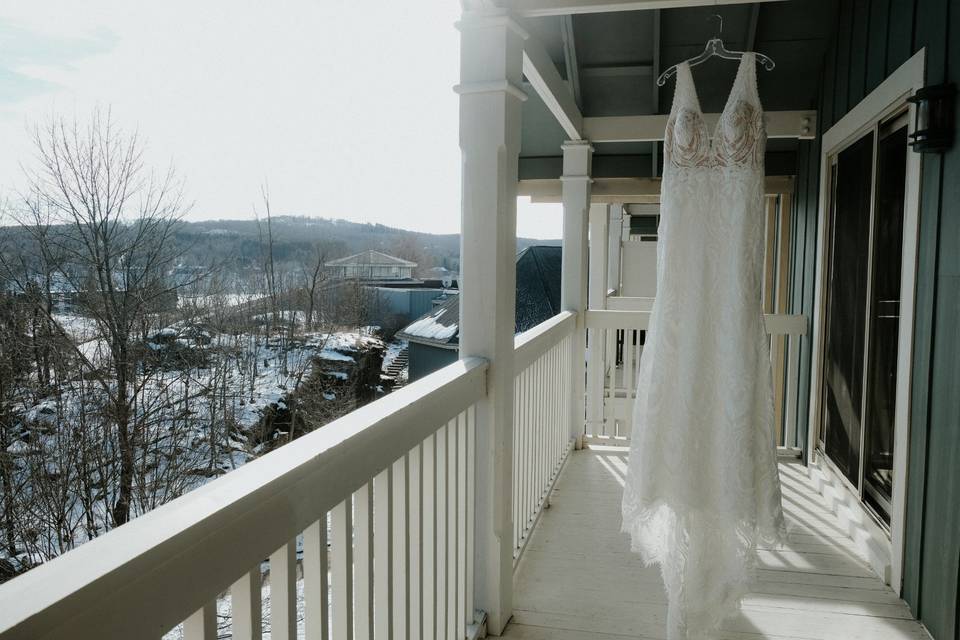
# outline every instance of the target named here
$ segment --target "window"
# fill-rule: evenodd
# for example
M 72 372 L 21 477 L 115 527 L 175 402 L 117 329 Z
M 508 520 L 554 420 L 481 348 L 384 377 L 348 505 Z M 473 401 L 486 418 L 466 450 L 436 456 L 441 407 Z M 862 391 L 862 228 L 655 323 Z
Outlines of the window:
M 828 230 L 828 261 L 822 380 L 821 438 L 824 452 L 853 486 L 864 503 L 884 523 L 889 526 L 893 491 L 893 458 L 900 315 L 902 247 L 906 193 L 907 137 L 907 115 L 902 113 L 881 123 L 831 158 Z

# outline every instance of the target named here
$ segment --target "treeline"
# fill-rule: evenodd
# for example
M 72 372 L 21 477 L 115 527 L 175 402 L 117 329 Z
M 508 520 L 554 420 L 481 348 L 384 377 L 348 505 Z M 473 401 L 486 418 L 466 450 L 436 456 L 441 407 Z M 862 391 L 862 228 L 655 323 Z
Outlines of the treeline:
M 333 250 L 327 242 L 300 243 L 301 250 L 283 261 L 267 193 L 257 220 L 257 250 L 243 274 L 218 267 L 214 255 L 206 268 L 183 268 L 197 248 L 184 239 L 182 184 L 173 169 L 158 174 L 143 164 L 143 147 L 137 136 L 118 129 L 107 113 L 98 112 L 85 124 L 56 119 L 35 131 L 36 165 L 29 170 L 27 190 L 3 205 L 6 225 L 0 229 L 0 580 L 6 579 L 119 525 L 262 453 L 351 410 L 375 396 L 379 384 L 379 341 L 364 334 L 366 299 L 359 284 L 340 295 L 336 315 L 326 312 L 324 264 Z

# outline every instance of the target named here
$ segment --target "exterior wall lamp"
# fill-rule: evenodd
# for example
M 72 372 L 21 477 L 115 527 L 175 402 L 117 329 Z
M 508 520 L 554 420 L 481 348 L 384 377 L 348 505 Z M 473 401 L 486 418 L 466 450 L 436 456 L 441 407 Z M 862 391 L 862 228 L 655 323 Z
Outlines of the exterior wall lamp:
M 916 153 L 941 153 L 953 147 L 955 118 L 954 107 L 956 88 L 952 82 L 943 84 L 927 86 L 917 90 L 907 101 L 916 104 L 914 132 L 910 134 L 910 145 Z

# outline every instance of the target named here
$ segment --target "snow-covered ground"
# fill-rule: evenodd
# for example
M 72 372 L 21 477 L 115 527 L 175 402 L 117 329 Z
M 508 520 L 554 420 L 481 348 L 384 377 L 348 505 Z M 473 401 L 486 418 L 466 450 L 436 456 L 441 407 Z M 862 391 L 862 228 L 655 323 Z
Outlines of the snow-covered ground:
M 138 514 L 240 465 L 264 451 L 270 444 L 252 436 L 268 410 L 285 408 L 284 399 L 319 366 L 323 373 L 347 381 L 361 351 L 386 348 L 381 340 L 364 331 L 300 334 L 293 340 L 248 333 L 233 335 L 177 324 L 152 332 L 145 345 L 156 355 L 157 363 L 137 367 L 135 415 L 145 450 L 142 473 L 146 484 L 165 483 L 176 465 L 176 485 L 165 489 L 167 498 L 148 496 L 149 504 L 140 503 L 132 510 Z M 44 398 L 25 393 L 16 411 L 25 418 L 23 427 L 5 449 L 28 482 L 38 465 L 57 477 L 74 478 L 76 461 L 70 451 L 76 438 L 90 439 L 108 460 L 106 474 L 115 472 L 116 451 L 108 432 L 110 408 L 108 397 L 114 386 L 108 380 L 106 389 L 96 376 L 70 374 L 70 380 L 59 380 L 57 390 Z M 69 314 L 58 314 L 56 320 L 94 368 L 110 363 L 107 344 L 91 319 Z M 73 506 L 66 507 L 68 548 L 89 538 L 79 499 L 73 498 Z M 18 559 L 26 565 L 42 562 L 57 554 L 62 541 L 54 541 L 45 547 L 28 550 Z M 102 533 L 110 519 L 104 508 L 114 498 L 108 494 L 98 500 L 97 531 Z M 341 403 L 330 408 L 344 405 L 333 392 L 314 397 Z M 26 506 L 31 497 L 25 493 L 21 494 Z

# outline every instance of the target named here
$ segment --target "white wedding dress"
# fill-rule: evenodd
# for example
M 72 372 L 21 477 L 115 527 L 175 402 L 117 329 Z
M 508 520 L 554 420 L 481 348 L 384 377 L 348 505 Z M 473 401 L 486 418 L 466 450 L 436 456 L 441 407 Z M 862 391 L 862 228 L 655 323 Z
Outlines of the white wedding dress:
M 678 66 L 674 101 L 666 128 L 657 267 L 657 291 L 639 367 L 630 456 L 622 504 L 623 528 L 646 563 L 659 563 L 668 597 L 667 632 L 668 640 L 710 639 L 724 618 L 735 612 L 752 579 L 756 544 L 761 540 L 779 544 L 785 536 L 773 433 L 773 409 L 769 350 L 760 300 L 764 254 L 764 154 L 766 138 L 756 83 L 755 55 L 743 55 L 734 85 L 711 141 L 687 63 Z

